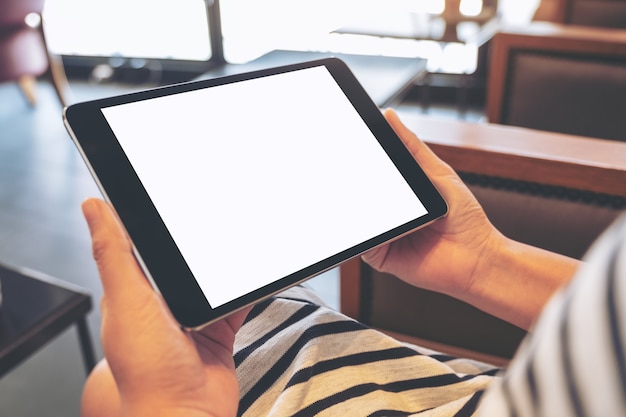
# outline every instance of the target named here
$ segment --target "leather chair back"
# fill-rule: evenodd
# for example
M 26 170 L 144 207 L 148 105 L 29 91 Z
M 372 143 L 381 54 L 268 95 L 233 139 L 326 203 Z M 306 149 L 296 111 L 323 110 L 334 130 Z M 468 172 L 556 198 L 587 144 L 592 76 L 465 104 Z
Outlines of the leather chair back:
M 542 23 L 537 22 L 522 28 L 506 28 L 497 33 L 492 41 L 489 68 L 486 111 L 489 122 L 598 138 L 626 141 L 626 29 L 609 29 Z

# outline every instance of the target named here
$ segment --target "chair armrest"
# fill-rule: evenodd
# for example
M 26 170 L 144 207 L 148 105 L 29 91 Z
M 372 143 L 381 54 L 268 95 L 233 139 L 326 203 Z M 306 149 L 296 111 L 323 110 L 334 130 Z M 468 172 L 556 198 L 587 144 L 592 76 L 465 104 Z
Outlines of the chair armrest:
M 626 197 L 626 143 L 600 139 L 494 124 L 470 123 L 456 120 L 440 119 L 405 113 L 400 113 L 403 122 L 423 140 L 443 159 L 457 171 L 488 175 L 555 186 L 559 186 Z

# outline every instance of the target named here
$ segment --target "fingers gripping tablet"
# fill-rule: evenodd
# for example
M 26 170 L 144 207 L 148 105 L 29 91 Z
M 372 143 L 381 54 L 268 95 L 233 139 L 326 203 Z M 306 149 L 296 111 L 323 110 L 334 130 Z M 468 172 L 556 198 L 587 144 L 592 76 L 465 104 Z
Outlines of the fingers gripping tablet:
M 126 95 L 72 105 L 64 110 L 64 123 L 107 200 L 112 204 L 132 240 L 140 264 L 181 325 L 194 329 L 325 271 L 376 246 L 402 236 L 446 214 L 446 204 L 342 60 L 331 58 L 221 78 L 182 84 Z

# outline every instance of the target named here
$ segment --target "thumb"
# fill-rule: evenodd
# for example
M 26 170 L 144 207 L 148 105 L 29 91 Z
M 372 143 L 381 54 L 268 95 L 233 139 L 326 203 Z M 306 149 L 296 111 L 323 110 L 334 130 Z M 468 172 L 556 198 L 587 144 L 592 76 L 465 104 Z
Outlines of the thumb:
M 390 109 L 384 110 L 384 117 L 402 141 L 419 165 L 430 175 L 443 174 L 448 174 L 453 170 L 433 152 L 428 145 L 424 142 L 402 122 L 396 112 Z
M 92 241 L 92 252 L 98 268 L 103 287 L 104 293 L 110 303 L 124 302 L 125 297 L 136 296 L 147 288 L 151 290 L 149 285 L 133 254 L 131 242 L 108 204 L 98 199 L 88 199 L 82 205 L 82 210 L 90 232 Z

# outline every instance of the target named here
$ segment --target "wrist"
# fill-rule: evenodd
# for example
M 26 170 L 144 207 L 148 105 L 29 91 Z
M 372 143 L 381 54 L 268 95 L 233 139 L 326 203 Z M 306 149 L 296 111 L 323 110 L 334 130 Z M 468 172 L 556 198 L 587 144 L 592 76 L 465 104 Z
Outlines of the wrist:
M 512 241 L 500 233 L 496 231 L 487 238 L 482 250 L 478 254 L 475 268 L 470 273 L 466 291 L 464 295 L 465 301 L 480 300 L 484 299 L 489 292 L 490 280 L 497 276 L 500 271 L 506 270 L 511 263 L 515 262 L 515 246 L 517 242 Z
M 437 282 L 445 286 L 441 289 L 435 288 L 434 290 L 481 308 L 476 304 L 484 299 L 487 282 L 499 266 L 507 264 L 510 257 L 509 240 L 495 228 L 481 237 L 473 237 L 477 244 L 462 246 L 463 251 L 454 253 L 453 257 L 456 261 L 454 268 L 447 278 Z
M 481 253 L 479 264 L 474 272 L 464 300 L 478 308 L 525 329 L 529 329 L 542 310 L 549 298 L 563 285 L 569 281 L 577 269 L 580 262 L 571 258 L 512 240 L 501 235 L 492 242 L 487 250 Z

